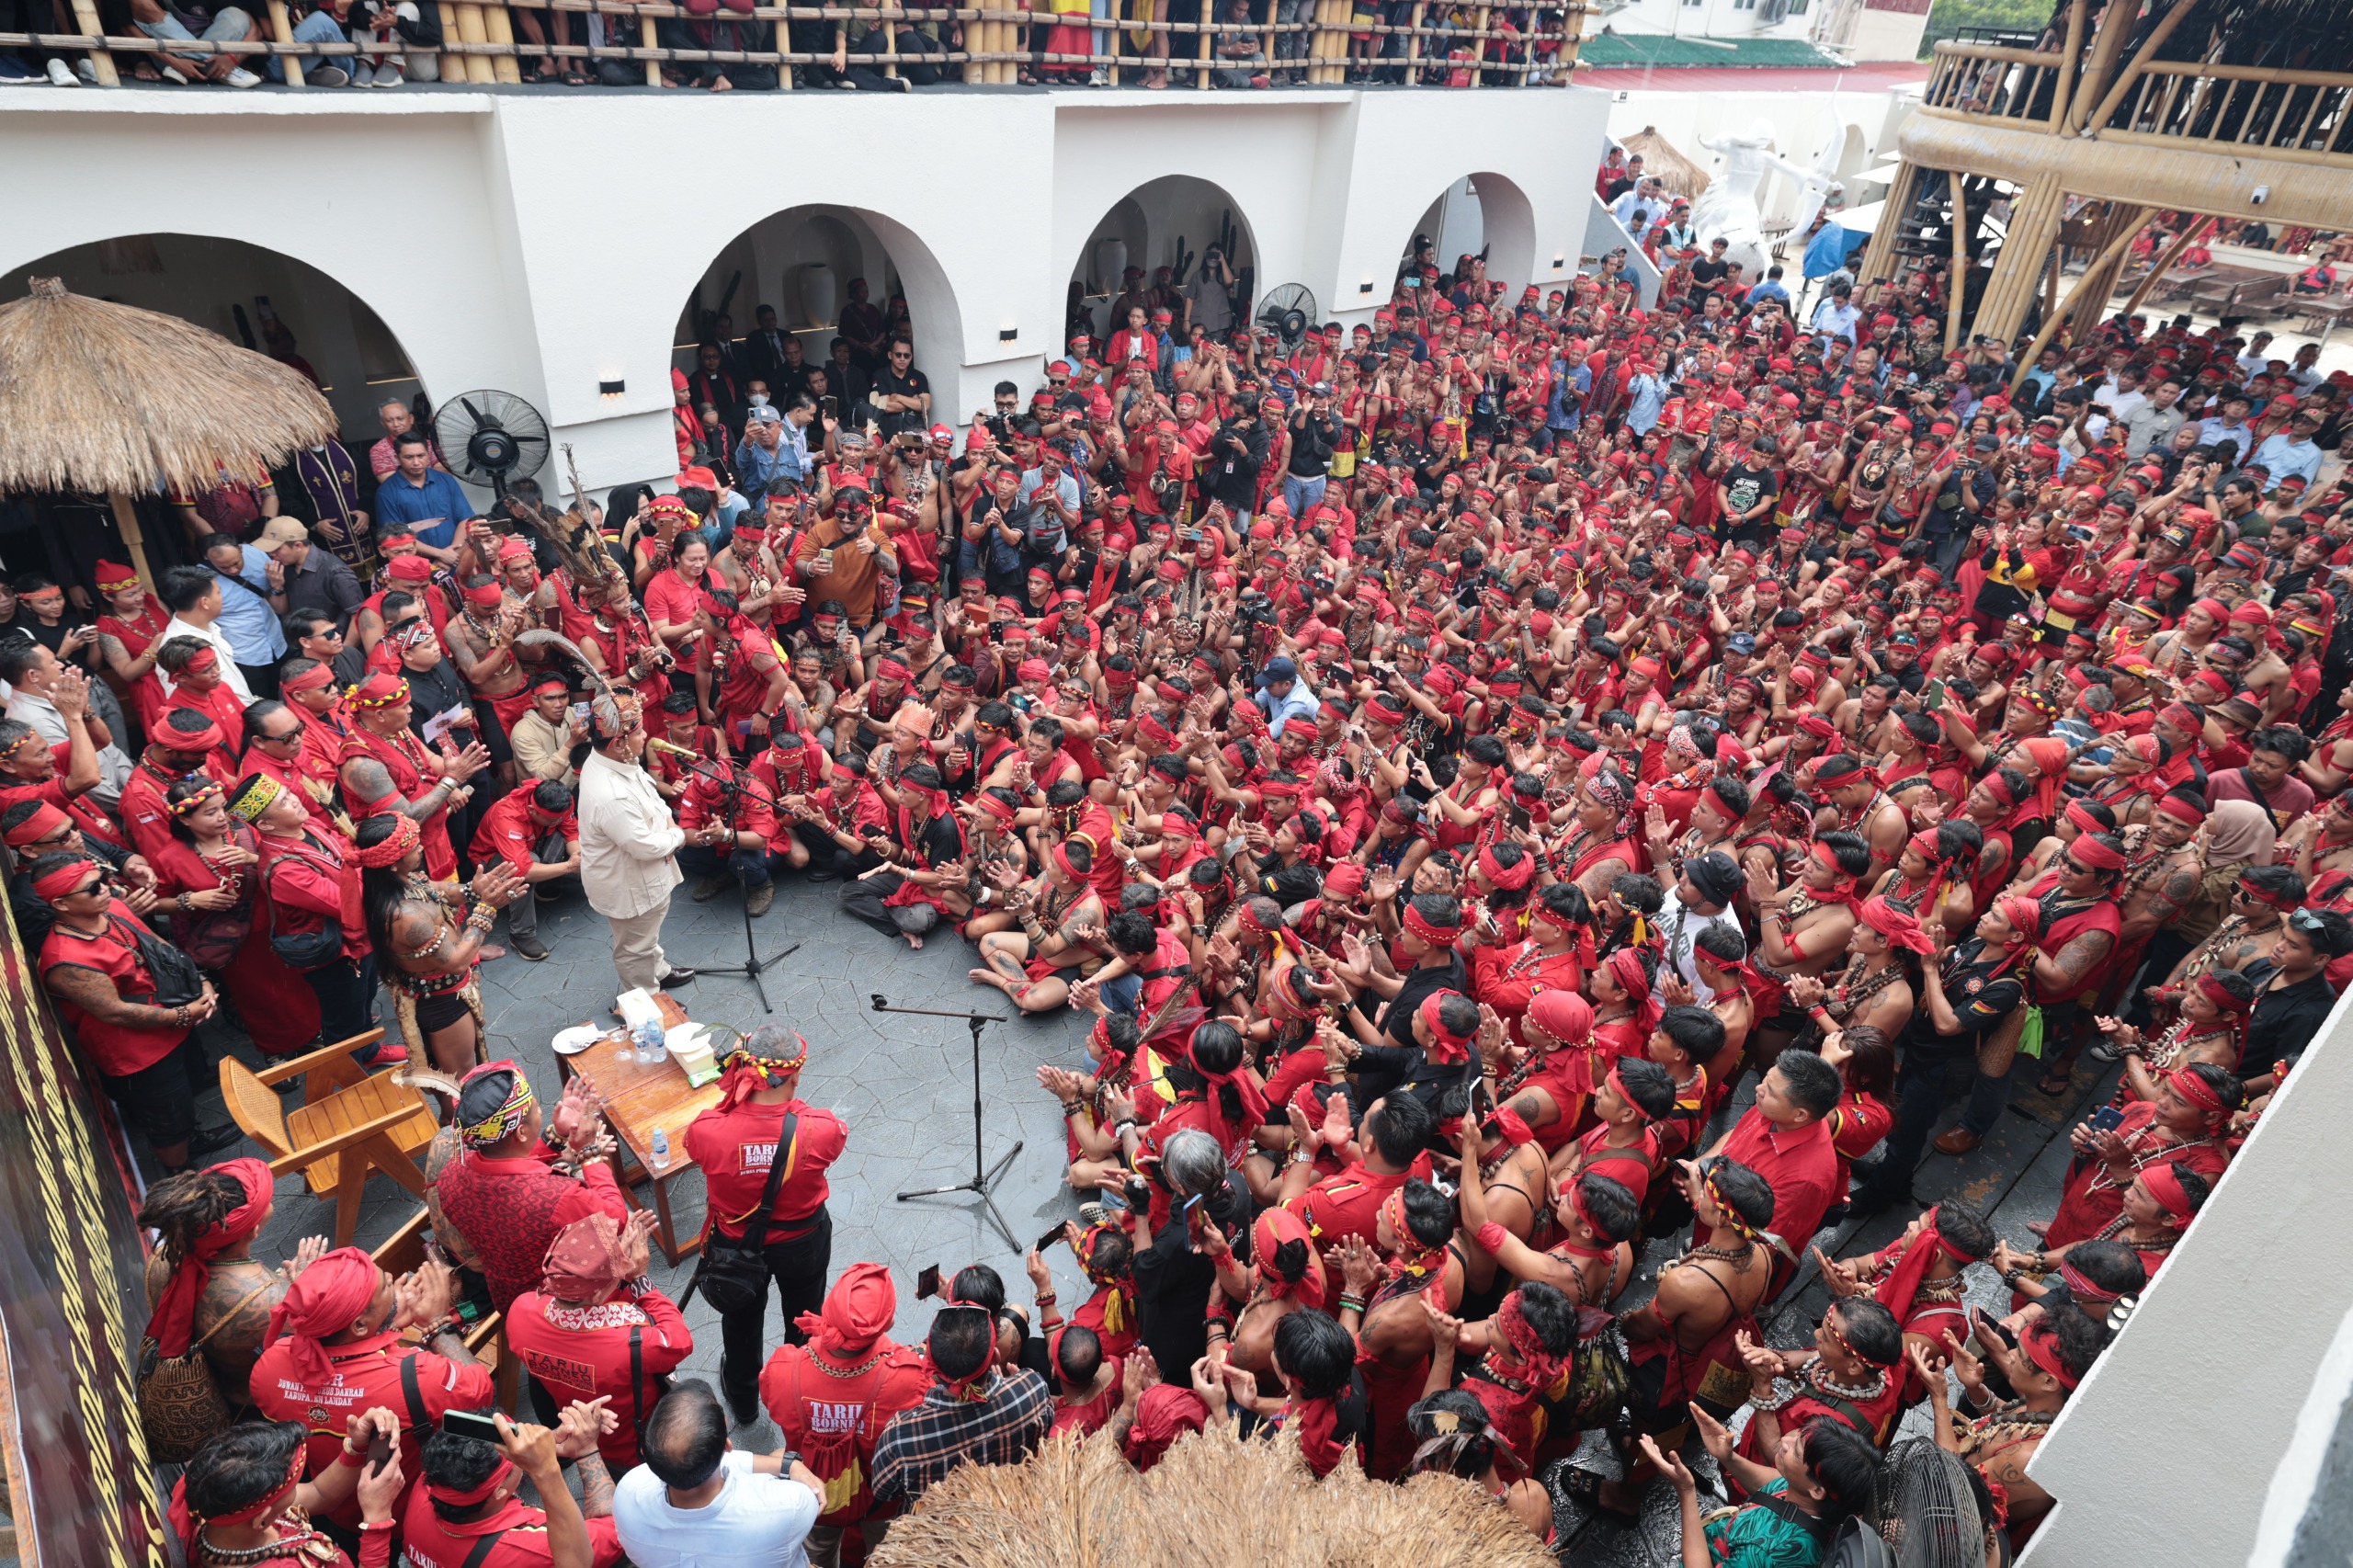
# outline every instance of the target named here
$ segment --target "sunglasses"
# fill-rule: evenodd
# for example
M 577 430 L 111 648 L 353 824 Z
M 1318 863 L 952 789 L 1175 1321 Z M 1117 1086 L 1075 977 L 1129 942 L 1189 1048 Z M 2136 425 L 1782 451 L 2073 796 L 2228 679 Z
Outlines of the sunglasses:
M 2287 924 L 2299 932 L 2310 936 L 2319 936 L 2326 932 L 2327 923 L 2317 914 L 2308 909 L 2300 908 L 2290 913 L 2286 917 Z

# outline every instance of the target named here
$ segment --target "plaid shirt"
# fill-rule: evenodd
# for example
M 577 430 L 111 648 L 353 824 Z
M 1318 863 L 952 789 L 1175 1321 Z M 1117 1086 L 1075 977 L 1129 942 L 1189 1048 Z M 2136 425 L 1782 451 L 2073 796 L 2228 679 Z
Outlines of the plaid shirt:
M 998 1371 L 984 1401 L 955 1402 L 936 1383 L 917 1406 L 894 1415 L 877 1442 L 872 1471 L 872 1491 L 877 1502 L 915 1501 L 962 1462 L 1013 1463 L 1028 1456 L 1040 1442 L 1053 1421 L 1053 1398 L 1045 1381 L 1033 1370 Z

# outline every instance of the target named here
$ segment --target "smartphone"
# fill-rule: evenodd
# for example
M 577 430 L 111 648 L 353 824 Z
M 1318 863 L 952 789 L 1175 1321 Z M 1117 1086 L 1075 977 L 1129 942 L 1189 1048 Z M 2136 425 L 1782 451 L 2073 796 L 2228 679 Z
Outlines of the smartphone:
M 364 1467 L 371 1474 L 379 1471 L 392 1457 L 394 1450 L 392 1438 L 379 1428 L 371 1432 Z
M 451 1435 L 463 1437 L 503 1447 L 505 1441 L 491 1413 L 452 1410 L 445 1413 L 440 1421 L 441 1430 Z
M 915 1293 L 917 1300 L 924 1300 L 939 1294 L 941 1290 L 940 1269 L 936 1264 L 924 1268 L 917 1276 Z
M 1932 678 L 1924 684 L 1920 696 L 1920 703 L 1923 710 L 1928 711 L 1938 710 L 1943 706 L 1947 694 L 1947 689 L 1941 679 Z
M 820 398 L 820 409 L 824 417 L 834 418 L 838 415 L 838 399 L 835 395 L 828 394 Z
M 1980 1307 L 1972 1306 L 1971 1312 L 1972 1327 L 1983 1343 L 1997 1339 L 2015 1351 L 2019 1344 L 2016 1334 Z
M 1033 1244 L 1034 1249 L 1041 1252 L 1065 1239 L 1065 1231 L 1062 1224 L 1058 1223 L 1039 1237 Z
M 2097 1131 L 2111 1131 L 2120 1125 L 2122 1119 L 2122 1111 L 2112 1104 L 2097 1109 L 2089 1119 L 2089 1125 Z
M 574 721 L 584 724 L 589 720 L 590 705 L 585 701 L 572 703 L 571 714 Z

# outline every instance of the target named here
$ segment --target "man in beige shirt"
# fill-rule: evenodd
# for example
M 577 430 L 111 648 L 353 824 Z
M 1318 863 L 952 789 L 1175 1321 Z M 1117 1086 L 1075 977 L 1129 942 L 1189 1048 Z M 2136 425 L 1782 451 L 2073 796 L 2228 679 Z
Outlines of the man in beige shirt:
M 577 795 L 583 884 L 592 908 L 608 919 L 615 966 L 624 989 L 679 986 L 693 981 L 696 971 L 669 963 L 658 939 L 673 890 L 683 879 L 674 858 L 685 837 L 640 761 L 647 741 L 635 697 L 599 697 L 591 703 L 591 722 L 598 744 L 581 767 Z
M 565 681 L 557 676 L 542 678 L 534 688 L 531 708 L 519 717 L 507 736 L 519 769 L 526 777 L 575 786 L 578 778 L 570 758 L 573 749 L 587 737 L 585 722 L 574 721 L 570 711 L 571 695 Z

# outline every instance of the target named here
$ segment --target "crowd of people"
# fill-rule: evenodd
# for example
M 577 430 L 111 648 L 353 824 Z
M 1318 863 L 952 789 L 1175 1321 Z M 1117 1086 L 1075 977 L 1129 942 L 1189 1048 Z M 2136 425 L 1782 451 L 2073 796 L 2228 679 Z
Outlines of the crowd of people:
M 1574 13 L 1540 5 L 1491 7 L 1422 0 L 1359 0 L 1333 18 L 1307 0 L 1154 3 L 1150 0 L 1040 0 L 986 40 L 951 10 L 887 0 L 867 17 L 756 16 L 752 0 L 693 0 L 644 37 L 634 11 L 483 5 L 474 10 L 498 13 L 488 38 L 520 44 L 521 82 L 532 85 L 641 87 L 653 85 L 641 60 L 591 55 L 590 50 L 660 48 L 659 86 L 759 91 L 801 87 L 890 92 L 969 80 L 954 54 L 1011 51 L 1003 81 L 1057 85 L 1191 87 L 1205 69 L 1214 88 L 1305 84 L 1313 51 L 1345 51 L 1347 81 L 1357 84 L 1512 86 L 1564 82 L 1560 62 Z M 107 0 L 96 13 L 107 37 L 155 40 L 160 49 L 114 56 L 121 80 L 245 88 L 288 82 L 282 56 L 171 51 L 171 42 L 357 46 L 301 60 L 304 88 L 385 88 L 440 81 L 461 25 L 437 5 L 408 0 L 307 0 L 276 21 L 258 8 L 191 0 Z M 91 54 L 37 42 L 0 49 L 0 86 L 40 83 L 71 88 L 98 81 Z M 0 16 L 27 34 L 77 34 L 63 0 L 6 0 Z
M 199 1563 L 290 1562 L 310 1549 L 425 1564 L 688 1561 L 724 1528 L 746 1562 L 859 1561 L 901 1509 L 962 1463 L 1017 1460 L 1051 1431 L 1112 1430 L 1139 1467 L 1207 1426 L 1291 1435 L 1309 1467 L 1461 1475 L 1539 1537 L 1675 1487 L 1691 1562 L 1811 1564 L 1846 1521 L 1874 1524 L 1874 1483 L 1903 1414 L 1925 1402 L 1996 1540 L 2022 1540 L 2050 1505 L 2026 1461 L 2320 1028 L 2353 965 L 2353 654 L 2347 381 L 2187 326 L 2112 320 L 2022 369 L 1998 341 L 1941 354 L 1944 278 L 1933 268 L 1837 290 L 1813 316 L 1687 247 L 1648 308 L 1619 272 L 1513 295 L 1475 259 L 1409 267 L 1371 321 L 1283 346 L 1246 330 L 1170 338 L 1154 299 L 952 430 L 898 335 L 877 335 L 854 398 L 797 380 L 715 410 L 670 494 L 633 485 L 553 518 L 529 485 L 482 517 L 392 409 L 360 577 L 250 484 L 182 508 L 202 566 L 101 569 L 91 630 L 55 583 L 17 579 L 0 755 L 17 917 L 73 1037 L 168 1175 L 153 1188 L 159 1354 L 207 1364 L 240 1420 L 189 1461 L 182 1520 Z M 724 1101 L 685 1135 L 710 1186 L 706 1289 L 722 1316 L 719 1384 L 665 1383 L 691 1344 L 610 1178 L 594 1086 L 577 1076 L 544 1114 L 518 1066 L 484 1062 L 474 974 L 494 935 L 535 959 L 535 905 L 580 879 L 627 986 L 688 983 L 658 940 L 673 888 L 766 911 L 779 879 L 820 883 L 888 942 L 970 941 L 973 978 L 1025 1012 L 1088 1014 L 1087 1061 L 1038 1070 L 1066 1118 L 1071 1248 L 1089 1293 L 1065 1307 L 1035 1251 L 1023 1281 L 966 1268 L 921 1347 L 897 1345 L 889 1270 L 859 1262 L 834 1283 L 827 1171 L 849 1131 L 797 1094 L 810 1042 L 763 1028 L 727 1060 Z M 431 1180 L 438 1262 L 394 1279 L 356 1248 L 254 1262 L 271 1184 L 258 1161 L 199 1168 L 234 1132 L 190 1125 L 200 1025 L 226 1002 L 270 1057 L 367 1029 L 383 985 L 398 1020 L 369 1065 L 421 1057 L 460 1082 Z M 2071 1124 L 2064 1198 L 2023 1251 L 1949 1197 L 1869 1256 L 1809 1251 L 1845 1215 L 1913 1211 L 1915 1169 L 1976 1149 L 2014 1096 Z M 446 1423 L 492 1398 L 464 1329 L 500 1312 L 538 1420 Z M 1802 1275 L 1835 1298 L 1806 1346 L 1775 1348 L 1760 1327 Z M 767 1410 L 788 1451 L 728 1453 L 726 1426 Z M 1673 1244 L 1652 1297 L 1620 1312 L 1639 1246 Z M 1961 1299 L 1996 1275 L 2013 1293 L 1998 1317 Z

